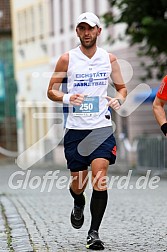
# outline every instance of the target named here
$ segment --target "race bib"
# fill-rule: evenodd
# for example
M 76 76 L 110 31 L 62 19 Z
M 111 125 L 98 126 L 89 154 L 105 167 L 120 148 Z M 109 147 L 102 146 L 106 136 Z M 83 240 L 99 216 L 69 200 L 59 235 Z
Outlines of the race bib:
M 98 115 L 99 113 L 99 98 L 98 96 L 94 96 L 92 97 L 85 97 L 83 103 L 79 106 L 74 106 L 73 109 L 73 115 L 76 116 L 87 116 Z

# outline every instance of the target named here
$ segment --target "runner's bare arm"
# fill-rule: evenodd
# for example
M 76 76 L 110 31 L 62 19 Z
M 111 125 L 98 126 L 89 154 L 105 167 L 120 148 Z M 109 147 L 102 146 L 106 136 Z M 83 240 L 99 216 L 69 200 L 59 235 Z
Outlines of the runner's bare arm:
M 64 93 L 61 91 L 59 89 L 61 85 L 63 80 L 66 76 L 68 65 L 68 59 L 69 57 L 67 53 L 65 54 L 63 54 L 59 59 L 57 63 L 53 74 L 50 80 L 48 89 L 47 94 L 49 99 L 53 101 L 63 101 L 63 97 Z
M 64 97 L 65 99 L 66 94 L 59 90 L 60 87 L 64 78 L 66 77 L 67 73 L 69 59 L 69 55 L 68 53 L 64 53 L 59 59 L 57 63 L 53 74 L 50 80 L 48 89 L 47 94 L 48 98 L 53 101 L 63 102 L 63 100 L 66 104 Z M 67 103 L 69 103 L 73 105 L 80 105 L 83 101 L 84 95 L 79 94 L 75 94 L 66 97 Z
M 114 98 L 108 97 L 107 97 L 109 101 L 108 105 L 112 107 L 114 109 L 119 109 L 121 104 L 124 102 L 127 95 L 127 91 L 121 72 L 120 67 L 117 61 L 117 59 L 113 54 L 109 54 L 111 64 L 112 68 L 111 79 L 112 77 L 113 82 L 117 92 L 116 91 L 116 96 Z
M 116 97 L 122 99 L 122 101 L 124 101 L 127 95 L 127 90 L 122 76 L 120 67 L 116 57 L 114 55 L 110 54 L 110 60 L 112 68 L 112 70 L 111 77 L 114 83 L 115 87 L 117 91 Z
M 165 123 L 167 123 L 167 120 L 164 108 L 164 106 L 166 102 L 164 100 L 160 99 L 156 96 L 154 101 L 153 104 L 153 109 L 154 115 L 159 125 L 161 126 Z

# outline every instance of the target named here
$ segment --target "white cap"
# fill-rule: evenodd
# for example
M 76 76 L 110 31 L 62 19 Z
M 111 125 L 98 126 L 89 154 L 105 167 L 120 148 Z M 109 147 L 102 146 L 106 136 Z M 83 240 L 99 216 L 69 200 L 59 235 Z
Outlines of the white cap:
M 96 26 L 96 24 L 99 28 L 101 27 L 99 18 L 93 13 L 91 12 L 87 12 L 83 13 L 78 17 L 76 26 L 77 26 L 81 23 L 83 22 L 88 24 L 92 27 Z

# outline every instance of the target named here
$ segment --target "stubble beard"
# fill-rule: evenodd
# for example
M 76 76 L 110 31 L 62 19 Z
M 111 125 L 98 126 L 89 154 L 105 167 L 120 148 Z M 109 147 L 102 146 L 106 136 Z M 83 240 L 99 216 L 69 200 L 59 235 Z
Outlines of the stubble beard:
M 81 45 L 86 49 L 90 49 L 91 48 L 96 44 L 97 38 L 95 38 L 92 40 L 91 40 L 89 44 L 85 43 L 84 40 L 83 40 L 80 38 Z

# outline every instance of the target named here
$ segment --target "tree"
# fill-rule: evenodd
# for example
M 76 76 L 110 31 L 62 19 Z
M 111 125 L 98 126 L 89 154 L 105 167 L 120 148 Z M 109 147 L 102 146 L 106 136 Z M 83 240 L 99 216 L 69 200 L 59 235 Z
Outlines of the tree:
M 153 78 L 154 72 L 156 72 L 156 78 L 161 79 L 163 75 L 167 74 L 167 0 L 118 0 L 108 0 L 112 8 L 109 12 L 103 15 L 104 21 L 107 27 L 114 24 L 122 23 L 126 23 L 125 34 L 120 39 L 128 38 L 129 44 L 132 45 L 139 44 L 138 56 L 149 56 L 152 62 L 147 66 L 144 61 L 142 64 L 146 71 L 146 74 L 144 78 Z M 119 15 L 114 15 L 114 7 L 119 10 Z M 109 40 L 113 43 L 113 39 L 110 36 Z

